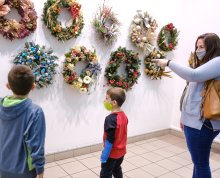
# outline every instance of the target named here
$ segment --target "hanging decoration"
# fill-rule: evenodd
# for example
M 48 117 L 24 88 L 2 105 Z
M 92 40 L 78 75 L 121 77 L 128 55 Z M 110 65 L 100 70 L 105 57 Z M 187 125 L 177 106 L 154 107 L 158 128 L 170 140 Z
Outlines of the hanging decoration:
M 37 26 L 37 14 L 34 8 L 34 3 L 29 0 L 0 0 L 0 32 L 3 36 L 12 41 L 16 38 L 18 39 L 22 39 L 28 36 L 36 30 Z M 20 22 L 19 22 L 14 19 L 6 19 L 5 16 L 9 13 L 10 13 L 12 7 L 15 7 L 18 11 L 22 18 Z
M 194 69 L 195 66 L 194 61 L 194 54 L 195 53 L 191 52 L 190 57 L 188 61 L 188 62 L 190 66 L 190 67 Z
M 34 74 L 36 87 L 38 89 L 46 87 L 51 84 L 53 84 L 53 76 L 58 73 L 55 68 L 59 65 L 54 62 L 59 58 L 57 56 L 53 55 L 52 56 L 53 51 L 52 48 L 46 49 L 45 45 L 41 47 L 33 42 L 26 42 L 25 45 L 24 49 L 14 58 L 14 63 L 17 65 L 24 65 L 29 66 L 32 70 Z
M 151 61 L 153 59 L 164 59 L 167 57 L 165 56 L 163 51 L 157 51 L 155 48 L 154 51 L 148 55 L 145 59 L 145 71 L 146 75 L 151 77 L 152 81 L 153 80 L 161 79 L 162 76 L 173 78 L 167 74 L 171 72 L 172 71 L 166 72 L 165 71 L 165 67 L 161 67 L 157 66 L 155 62 Z
M 175 50 L 176 45 L 177 47 L 178 42 L 179 30 L 178 32 L 174 25 L 172 24 L 174 23 L 171 23 L 167 25 L 162 28 L 158 36 L 158 45 L 161 51 L 162 50 L 166 52 L 170 52 L 169 51 Z
M 106 77 L 108 81 L 107 85 L 111 85 L 113 87 L 120 87 L 126 90 L 127 91 L 131 90 L 133 85 L 138 82 L 138 76 L 139 78 L 141 74 L 139 71 L 141 63 L 141 60 L 139 60 L 138 53 L 134 53 L 136 52 L 131 50 L 126 50 L 126 48 L 119 47 L 116 51 L 111 53 L 109 64 L 106 68 L 105 71 L 105 77 Z M 127 75 L 119 76 L 117 73 L 120 66 L 120 63 L 124 62 L 125 62 Z
M 102 6 L 100 5 L 95 12 L 93 19 L 93 28 L 96 33 L 96 37 L 100 40 L 99 41 L 108 46 L 113 44 L 117 41 L 117 37 L 120 35 L 120 31 L 119 29 L 121 26 L 121 22 L 118 21 L 117 15 L 113 10 L 112 12 L 112 7 L 108 6 L 110 5 L 105 4 L 105 0 Z
M 79 90 L 80 93 L 85 93 L 89 92 L 89 88 L 93 86 L 98 80 L 101 73 L 101 68 L 99 63 L 98 62 L 98 57 L 95 49 L 94 52 L 93 52 L 85 47 L 83 46 L 77 45 L 73 48 L 71 48 L 69 52 L 65 54 L 66 59 L 63 65 L 63 76 L 66 83 L 70 84 L 71 88 Z M 81 74 L 77 74 L 74 70 L 75 67 L 78 61 L 83 61 L 87 63 L 89 63 L 88 64 L 85 69 L 83 69 Z
M 60 42 L 60 40 L 64 42 L 72 38 L 76 38 L 80 35 L 82 30 L 84 26 L 83 14 L 82 13 L 81 4 L 75 0 L 47 0 L 44 7 L 43 14 L 43 19 L 44 23 L 49 30 L 51 30 L 51 34 L 57 38 Z M 62 27 L 60 22 L 57 20 L 60 12 L 63 7 L 68 9 L 71 13 L 72 17 L 69 22 L 69 25 L 65 28 Z
M 132 30 L 131 35 L 131 39 L 132 41 L 137 47 L 142 49 L 145 55 L 147 55 L 151 52 L 153 51 L 154 46 L 156 38 L 155 30 L 157 29 L 158 25 L 157 21 L 147 12 L 143 12 L 142 10 L 138 10 L 137 13 L 138 14 L 134 16 L 134 20 L 132 21 L 131 30 Z

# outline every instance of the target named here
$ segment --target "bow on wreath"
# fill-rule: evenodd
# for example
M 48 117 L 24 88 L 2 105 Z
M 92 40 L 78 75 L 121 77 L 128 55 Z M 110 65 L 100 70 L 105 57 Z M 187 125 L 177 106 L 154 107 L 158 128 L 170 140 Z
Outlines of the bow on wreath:
M 4 5 L 5 1 L 6 0 L 0 0 L 0 17 L 3 17 L 7 15 L 10 11 L 10 7 L 8 5 Z
M 142 18 L 144 23 L 145 27 L 150 28 L 149 22 L 149 18 L 148 17 L 144 17 L 144 12 L 141 10 L 137 10 L 137 12 L 140 18 Z

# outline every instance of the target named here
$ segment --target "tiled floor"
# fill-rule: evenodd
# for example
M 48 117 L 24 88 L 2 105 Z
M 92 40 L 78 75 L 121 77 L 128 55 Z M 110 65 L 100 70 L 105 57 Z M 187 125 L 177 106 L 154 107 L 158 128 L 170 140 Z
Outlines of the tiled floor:
M 177 137 L 168 134 L 164 136 L 146 140 L 126 145 L 128 153 L 126 154 L 125 159 L 122 165 L 122 169 L 124 174 L 124 178 L 192 178 L 193 166 L 190 155 L 187 149 L 186 143 L 184 139 Z M 46 164 L 45 174 L 45 178 L 98 178 L 100 171 L 100 157 L 101 151 L 93 153 L 72 158 L 54 162 Z M 211 153 L 210 160 L 210 165 L 212 173 L 212 178 L 220 178 L 220 151 L 213 149 Z

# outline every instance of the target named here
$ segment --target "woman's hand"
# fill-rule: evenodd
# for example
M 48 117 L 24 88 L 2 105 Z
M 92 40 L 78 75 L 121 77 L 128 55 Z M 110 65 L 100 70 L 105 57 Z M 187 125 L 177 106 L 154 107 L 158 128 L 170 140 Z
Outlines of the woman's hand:
M 180 127 L 182 131 L 183 133 L 184 131 L 184 126 L 180 121 Z
M 150 61 L 153 61 L 157 63 L 157 66 L 162 67 L 166 67 L 167 65 L 168 60 L 166 59 L 153 59 Z M 171 62 L 171 61 L 170 60 L 170 62 Z

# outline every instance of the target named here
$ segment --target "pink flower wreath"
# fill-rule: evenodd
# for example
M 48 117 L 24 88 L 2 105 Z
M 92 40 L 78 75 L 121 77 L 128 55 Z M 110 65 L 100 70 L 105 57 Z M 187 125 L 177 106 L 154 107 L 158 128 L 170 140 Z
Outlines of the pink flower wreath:
M 19 0 L 15 1 L 11 0 L 0 0 L 0 33 L 5 37 L 11 40 L 11 42 L 14 38 L 21 39 L 25 38 L 25 37 L 30 35 L 30 33 L 35 31 L 37 27 L 37 17 L 38 19 L 36 12 L 34 8 L 34 3 L 29 0 Z M 18 22 L 14 19 L 8 19 L 4 18 L 10 11 L 10 7 L 15 7 L 18 11 L 22 18 L 20 22 Z

